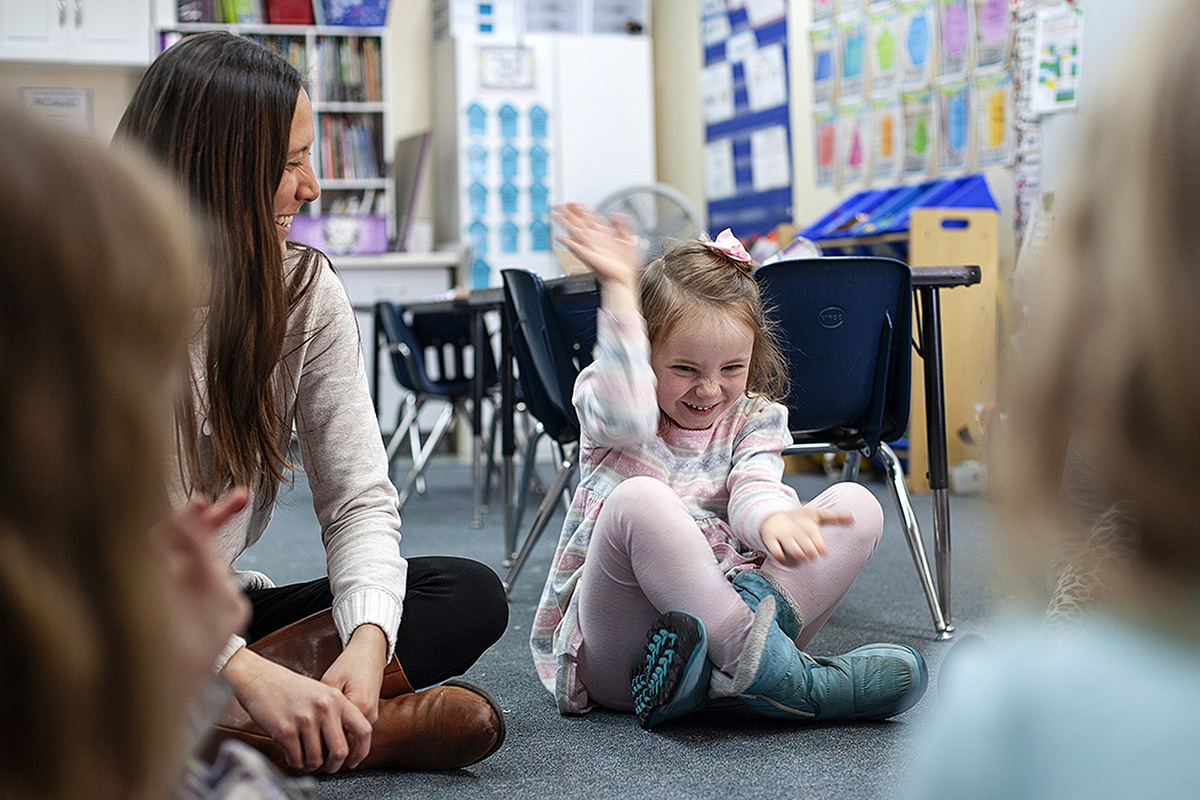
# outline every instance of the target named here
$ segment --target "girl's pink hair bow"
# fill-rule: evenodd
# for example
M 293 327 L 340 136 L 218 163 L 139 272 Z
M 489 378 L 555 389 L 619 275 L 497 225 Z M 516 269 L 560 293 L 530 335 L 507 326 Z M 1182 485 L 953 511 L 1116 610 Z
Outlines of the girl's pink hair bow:
M 707 247 L 736 261 L 746 263 L 751 262 L 751 257 L 741 242 L 732 232 L 731 228 L 726 228 L 713 241 L 704 243 Z

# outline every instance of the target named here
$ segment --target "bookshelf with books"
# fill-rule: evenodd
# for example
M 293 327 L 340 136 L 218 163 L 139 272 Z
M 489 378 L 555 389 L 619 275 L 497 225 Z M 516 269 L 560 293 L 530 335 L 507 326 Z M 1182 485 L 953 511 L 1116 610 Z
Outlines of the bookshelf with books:
M 383 27 L 351 27 L 336 25 L 282 25 L 254 22 L 230 23 L 182 22 L 185 3 L 181 2 L 176 19 L 157 21 L 157 44 L 159 52 L 189 34 L 222 29 L 258 42 L 285 58 L 302 73 L 313 106 L 316 135 L 311 156 L 321 184 L 322 196 L 301 211 L 315 221 L 355 216 L 359 229 L 354 252 L 384 251 L 395 238 L 393 207 L 394 184 L 387 176 L 387 157 L 392 139 L 390 112 L 388 103 L 387 32 Z M 294 235 L 306 241 L 299 231 L 309 229 L 304 224 L 294 227 Z M 320 242 L 332 250 L 338 245 Z

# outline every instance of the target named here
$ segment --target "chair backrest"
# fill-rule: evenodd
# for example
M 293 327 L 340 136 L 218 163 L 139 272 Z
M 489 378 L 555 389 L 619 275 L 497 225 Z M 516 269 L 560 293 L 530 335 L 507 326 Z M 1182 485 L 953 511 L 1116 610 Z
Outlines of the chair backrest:
M 376 304 L 376 325 L 389 345 L 389 354 L 397 381 L 406 388 L 417 393 L 450 396 L 465 395 L 470 389 L 473 359 L 467 357 L 467 351 L 472 345 L 471 314 L 467 311 L 429 311 L 412 313 L 407 321 L 401 308 L 390 302 L 382 301 Z M 489 346 L 484 352 L 484 380 L 486 386 L 494 386 L 498 380 L 498 370 L 494 353 Z
M 410 326 L 416 339 L 426 352 L 426 373 L 432 381 L 442 384 L 454 381 L 469 380 L 473 372 L 474 360 L 468 356 L 468 350 L 472 350 L 474 342 L 472 326 L 473 317 L 471 311 L 463 310 L 411 312 Z M 494 352 L 488 346 L 483 353 L 484 386 L 495 386 L 498 380 L 498 370 Z M 435 365 L 436 374 L 429 371 L 428 366 L 431 361 Z
M 906 264 L 893 259 L 873 257 L 829 257 L 781 261 L 759 268 L 754 275 L 762 290 L 767 315 L 776 322 L 792 382 L 788 399 L 789 423 L 795 441 L 828 441 L 845 450 L 862 450 L 872 456 L 881 441 L 891 442 L 906 434 L 910 402 L 912 298 L 911 272 Z
M 579 371 L 592 363 L 597 334 L 597 313 L 600 306 L 600 296 L 598 286 L 596 292 L 567 294 L 549 294 L 550 305 L 559 323 L 560 331 L 565 338 Z
M 375 307 L 376 331 L 382 335 L 388 346 L 388 355 L 397 382 L 410 391 L 420 393 L 425 391 L 425 384 L 422 349 L 411 329 L 403 317 L 401 310 L 394 303 L 387 301 L 379 301 Z M 407 350 L 410 355 L 406 356 L 403 350 Z
M 505 294 L 505 318 L 510 330 L 513 353 L 517 363 L 522 391 L 526 404 L 551 437 L 561 442 L 575 441 L 579 434 L 579 425 L 571 400 L 575 381 L 581 368 L 590 362 L 595 336 L 595 304 L 591 308 L 590 326 L 585 319 L 588 301 L 565 301 L 558 309 L 551 302 L 543 280 L 536 274 L 521 269 L 504 269 L 501 273 Z

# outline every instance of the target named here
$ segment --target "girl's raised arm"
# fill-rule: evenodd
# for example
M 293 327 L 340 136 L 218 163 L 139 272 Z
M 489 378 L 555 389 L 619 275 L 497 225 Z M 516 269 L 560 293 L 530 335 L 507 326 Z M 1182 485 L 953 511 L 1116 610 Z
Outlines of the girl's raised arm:
M 582 430 L 594 441 L 605 446 L 617 446 L 644 441 L 655 434 L 659 414 L 654 392 L 655 382 L 649 361 L 649 349 L 639 303 L 639 275 L 644 256 L 628 221 L 619 215 L 608 221 L 581 204 L 566 204 L 555 208 L 555 220 L 566 232 L 557 239 L 594 271 L 601 286 L 602 310 L 597 321 L 598 335 L 594 362 L 583 370 L 576 384 L 573 399 Z

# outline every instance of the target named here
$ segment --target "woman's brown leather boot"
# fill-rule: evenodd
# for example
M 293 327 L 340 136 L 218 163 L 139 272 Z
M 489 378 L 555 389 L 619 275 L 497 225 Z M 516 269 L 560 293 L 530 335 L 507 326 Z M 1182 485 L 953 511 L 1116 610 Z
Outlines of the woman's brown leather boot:
M 394 654 L 384 671 L 378 719 L 373 727 L 371 751 L 358 768 L 446 770 L 464 767 L 487 758 L 499 749 L 505 738 L 504 714 L 494 698 L 481 688 L 467 682 L 454 680 L 420 691 L 414 691 Z M 343 649 L 329 610 L 310 616 L 266 636 L 247 646 L 253 651 L 300 674 L 319 680 Z M 204 755 L 211 757 L 223 739 L 236 738 L 256 748 L 286 772 L 296 772 L 288 767 L 283 751 L 253 720 L 237 699 L 233 697 L 216 724 Z

